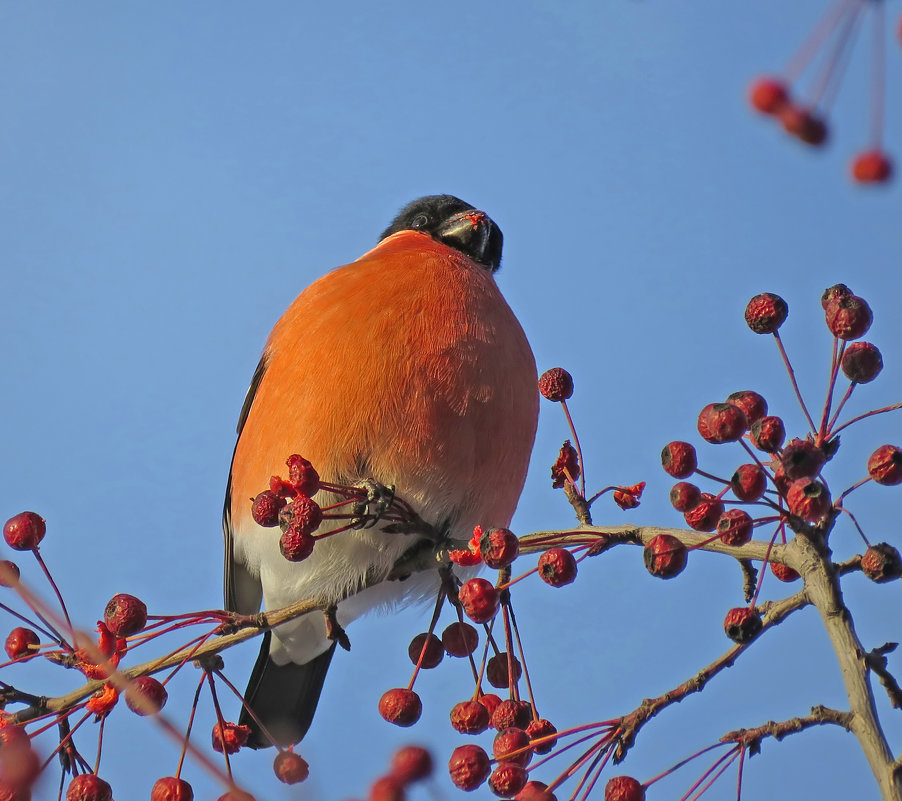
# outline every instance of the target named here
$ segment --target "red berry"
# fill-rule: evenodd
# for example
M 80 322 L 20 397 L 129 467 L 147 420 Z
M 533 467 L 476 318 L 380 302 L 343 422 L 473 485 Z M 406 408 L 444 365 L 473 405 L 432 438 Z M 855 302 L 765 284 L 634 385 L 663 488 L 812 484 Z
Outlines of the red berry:
M 112 791 L 109 784 L 94 774 L 83 774 L 73 777 L 66 792 L 66 801 L 112 801 Z
M 298 494 L 293 500 L 290 506 L 291 510 L 291 522 L 290 527 L 295 528 L 306 533 L 311 534 L 318 528 L 322 521 L 323 515 L 321 507 L 307 495 Z
M 496 735 L 493 742 L 493 756 L 496 761 L 506 761 L 526 767 L 532 758 L 532 751 L 530 747 L 530 736 L 522 729 L 513 727 L 499 731 Z
M 551 469 L 552 488 L 561 488 L 566 484 L 568 473 L 571 480 L 575 481 L 580 477 L 581 470 L 577 451 L 571 444 L 569 440 L 563 443 L 557 459 Z
M 290 750 L 278 752 L 275 758 L 273 767 L 276 777 L 282 782 L 288 784 L 294 784 L 302 782 L 309 776 L 309 765 L 300 755 Z
M 486 670 L 486 676 L 490 684 L 495 688 L 504 689 L 508 688 L 510 684 L 508 656 L 507 652 L 501 652 L 488 660 Z M 522 672 L 521 664 L 517 658 L 511 655 L 511 661 L 513 666 L 514 684 L 520 679 Z
M 697 465 L 697 458 L 695 448 L 689 443 L 674 440 L 663 448 L 661 456 L 663 469 L 670 475 L 679 479 L 687 478 L 695 472 Z
M 466 622 L 457 622 L 449 625 L 442 633 L 442 644 L 445 650 L 450 656 L 461 658 L 473 653 L 478 646 L 479 638 L 477 630 Z
M 14 562 L 7 560 L 0 560 L 0 586 L 7 587 L 14 587 L 19 583 L 20 573 L 18 566 Z
M 785 428 L 781 418 L 774 416 L 767 416 L 753 423 L 750 428 L 750 442 L 758 449 L 768 453 L 776 453 L 782 446 L 785 436 Z
M 378 778 L 371 784 L 368 799 L 368 801 L 405 801 L 406 795 L 403 783 L 396 777 L 389 775 Z
M 430 753 L 427 749 L 412 745 L 399 748 L 394 754 L 391 761 L 391 774 L 398 779 L 405 785 L 428 778 L 433 773 L 433 761 Z
M 480 734 L 488 728 L 491 716 L 487 707 L 478 701 L 470 700 L 456 703 L 450 714 L 451 725 L 454 729 L 463 734 Z
M 488 580 L 476 577 L 467 581 L 459 588 L 459 599 L 465 614 L 476 623 L 486 623 L 492 620 L 500 608 L 500 599 L 497 591 Z
M 805 144 L 817 147 L 821 145 L 826 141 L 828 132 L 826 123 L 809 109 L 790 103 L 786 103 L 779 109 L 778 116 L 785 130 Z
M 519 551 L 519 540 L 515 534 L 508 529 L 496 528 L 485 532 L 480 541 L 480 553 L 485 564 L 492 569 L 499 569 L 509 566 L 517 558 Z
M 488 711 L 490 715 L 493 715 L 502 702 L 499 696 L 493 693 L 484 693 L 479 697 L 478 702 L 484 706 Z
M 515 801 L 557 801 L 556 796 L 547 789 L 547 785 L 543 782 L 536 780 L 529 780 L 522 790 L 515 796 Z
M 194 795 L 191 785 L 185 781 L 175 777 L 164 777 L 156 781 L 153 786 L 151 793 L 151 801 L 193 801 Z
M 851 173 L 854 180 L 860 184 L 877 183 L 885 183 L 892 177 L 893 169 L 892 162 L 886 153 L 878 148 L 859 153 L 853 160 L 851 164 Z
M 445 652 L 441 641 L 436 635 L 429 633 L 422 633 L 415 636 L 410 643 L 408 649 L 408 655 L 414 665 L 418 664 L 422 653 L 421 669 L 431 669 L 437 667 L 443 659 Z M 422 652 L 425 644 L 425 653 Z
M 755 296 L 748 302 L 745 312 L 745 321 L 754 333 L 765 334 L 776 332 L 784 322 L 788 314 L 788 304 L 779 296 L 772 293 L 762 293 Z
M 270 490 L 266 490 L 257 495 L 252 504 L 252 517 L 257 524 L 264 527 L 276 527 L 279 523 L 279 518 L 281 510 L 286 506 L 287 500 L 279 495 Z
M 768 407 L 766 399 L 758 393 L 750 390 L 744 390 L 735 392 L 729 395 L 726 402 L 738 406 L 745 413 L 748 423 L 750 424 L 767 415 Z
M 500 702 L 492 713 L 490 723 L 492 727 L 499 731 L 510 728 L 517 728 L 525 730 L 533 716 L 531 703 L 509 699 Z
M 735 496 L 740 500 L 746 502 L 756 501 L 762 497 L 765 491 L 767 480 L 765 471 L 758 464 L 744 464 L 739 467 L 731 478 L 731 488 Z
M 689 526 L 695 530 L 705 532 L 710 532 L 714 530 L 720 517 L 724 511 L 723 501 L 710 493 L 701 493 L 700 499 L 697 505 L 684 514 L 684 518 Z
M 791 582 L 796 580 L 800 577 L 797 571 L 786 565 L 774 562 L 770 562 L 771 571 L 777 579 L 783 582 Z
M 282 557 L 291 562 L 301 562 L 311 555 L 316 541 L 312 534 L 300 528 L 290 525 L 281 535 L 279 544 Z
M 828 513 L 832 506 L 832 502 L 828 489 L 820 482 L 810 478 L 802 478 L 791 484 L 786 495 L 787 504 L 791 513 L 808 522 L 817 523 Z
M 538 382 L 539 390 L 543 397 L 554 402 L 560 402 L 568 399 L 572 396 L 574 388 L 572 376 L 565 370 L 559 367 L 555 367 L 548 370 L 541 375 Z
M 235 788 L 218 797 L 217 801 L 255 801 L 253 796 L 236 788 Z
M 452 783 L 461 790 L 472 791 L 481 785 L 489 775 L 491 770 L 489 757 L 483 749 L 476 745 L 464 745 L 456 748 L 453 752 L 449 761 L 449 771 Z
M 747 544 L 752 539 L 753 522 L 751 518 L 744 510 L 734 508 L 725 511 L 720 517 L 716 526 L 720 539 L 724 544 L 737 547 Z
M 681 481 L 674 485 L 670 492 L 670 499 L 671 503 L 676 510 L 682 512 L 689 511 L 697 505 L 701 498 L 701 492 L 698 486 L 689 482 Z
M 422 711 L 422 703 L 416 692 L 405 688 L 396 688 L 386 691 L 381 697 L 378 705 L 379 713 L 386 721 L 401 727 L 408 727 L 414 725 L 420 718 Z
M 883 445 L 873 452 L 868 461 L 868 471 L 871 478 L 880 485 L 897 485 L 902 483 L 902 450 L 896 446 L 888 445 Z
M 852 340 L 857 339 L 864 335 L 869 329 L 873 319 L 873 314 L 867 302 L 855 295 L 848 295 L 833 299 L 828 303 L 825 311 L 826 323 L 830 331 L 837 337 L 843 340 Z
M 220 753 L 224 751 L 229 754 L 237 753 L 246 744 L 251 732 L 250 727 L 226 721 L 221 726 L 217 721 L 212 730 L 212 746 L 214 750 Z
M 735 642 L 741 644 L 749 642 L 759 634 L 763 627 L 762 620 L 756 611 L 748 607 L 730 609 L 724 620 L 724 629 L 728 637 Z
M 297 493 L 311 498 L 320 488 L 320 478 L 318 473 L 310 462 L 297 454 L 293 454 L 287 459 L 286 464 L 289 469 L 289 481 Z
M 541 579 L 553 587 L 560 587 L 573 582 L 577 574 L 577 564 L 575 558 L 569 550 L 562 548 L 552 548 L 542 554 L 538 561 L 538 572 Z
M 861 560 L 862 571 L 871 580 L 878 583 L 884 583 L 899 578 L 902 573 L 902 559 L 898 550 L 887 543 L 879 543 L 869 547 Z
M 32 654 L 36 653 L 40 641 L 37 634 L 33 630 L 22 627 L 16 627 L 10 633 L 5 642 L 5 650 L 10 659 L 16 660 Z
M 679 539 L 671 535 L 661 534 L 651 539 L 644 547 L 643 555 L 646 568 L 654 576 L 666 579 L 672 578 L 679 574 L 686 566 L 688 555 L 686 547 Z
M 838 283 L 824 290 L 821 297 L 821 303 L 822 307 L 825 311 L 829 302 L 840 297 L 852 295 L 854 294 L 848 286 L 842 283 Z
M 31 801 L 32 797 L 30 791 L 27 787 L 0 779 L 0 801 Z
M 535 754 L 545 754 L 551 751 L 557 743 L 557 738 L 545 739 L 550 738 L 557 733 L 557 729 L 548 719 L 537 718 L 530 721 L 526 729 L 527 734 L 533 743 L 538 740 L 546 740 L 532 746 Z
M 728 403 L 711 403 L 704 407 L 698 416 L 697 428 L 701 436 L 708 442 L 714 444 L 719 444 L 738 441 L 748 428 L 748 421 L 742 409 L 738 406 Z
M 645 791 L 644 786 L 635 779 L 629 776 L 618 776 L 610 779 L 606 785 L 604 797 L 605 801 L 644 801 L 645 797 Z
M 847 346 L 842 358 L 841 365 L 843 372 L 850 381 L 862 384 L 870 382 L 878 376 L 883 367 L 882 355 L 877 347 L 870 343 L 862 341 L 863 342 L 854 342 Z
M 107 604 L 104 611 L 104 623 L 111 633 L 119 637 L 128 637 L 141 631 L 147 623 L 147 607 L 139 598 L 128 594 L 121 593 L 114 596 Z
M 505 798 L 509 798 L 522 790 L 528 779 L 528 774 L 525 768 L 517 764 L 506 762 L 499 762 L 491 773 L 488 780 L 489 789 L 496 795 Z
M 168 698 L 168 694 L 163 684 L 152 676 L 142 676 L 133 680 L 131 684 L 126 691 L 125 697 L 128 708 L 136 714 L 144 716 L 158 713 L 165 705 Z
M 35 513 L 30 511 L 25 511 L 14 516 L 5 523 L 3 532 L 5 540 L 10 547 L 16 550 L 35 550 L 46 534 L 46 525 L 45 520 Z
M 764 114 L 773 115 L 777 114 L 784 105 L 788 102 L 789 94 L 785 83 L 779 79 L 769 78 L 758 78 L 752 84 L 749 91 L 749 101 L 756 110 Z
M 815 445 L 812 441 L 796 438 L 787 443 L 782 450 L 779 458 L 782 465 L 784 475 L 791 480 L 803 478 L 812 478 L 818 475 L 826 461 L 826 455 L 823 450 Z

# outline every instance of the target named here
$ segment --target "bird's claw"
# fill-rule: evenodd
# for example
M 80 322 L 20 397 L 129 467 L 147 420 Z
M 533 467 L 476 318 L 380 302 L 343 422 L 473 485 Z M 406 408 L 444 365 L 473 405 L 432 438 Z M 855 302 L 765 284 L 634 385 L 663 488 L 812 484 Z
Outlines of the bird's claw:
M 326 631 L 326 635 L 329 640 L 338 643 L 343 650 L 350 651 L 351 646 L 350 641 L 344 629 L 337 621 L 337 607 L 333 605 L 324 610 Z
M 372 479 L 367 479 L 355 484 L 356 488 L 365 491 L 366 495 L 352 505 L 352 512 L 354 516 L 350 522 L 351 527 L 355 529 L 363 529 L 373 527 L 391 506 L 395 497 L 395 485 L 383 485 Z

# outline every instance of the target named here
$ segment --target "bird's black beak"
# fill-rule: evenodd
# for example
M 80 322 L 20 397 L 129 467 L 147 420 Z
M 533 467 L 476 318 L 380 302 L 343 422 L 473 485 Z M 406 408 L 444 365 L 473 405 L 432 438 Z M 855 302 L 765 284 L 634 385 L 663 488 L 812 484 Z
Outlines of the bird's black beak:
M 501 249 L 501 231 L 484 212 L 472 209 L 454 215 L 438 229 L 435 236 L 441 242 L 460 251 L 475 261 L 494 271 L 499 268 Z

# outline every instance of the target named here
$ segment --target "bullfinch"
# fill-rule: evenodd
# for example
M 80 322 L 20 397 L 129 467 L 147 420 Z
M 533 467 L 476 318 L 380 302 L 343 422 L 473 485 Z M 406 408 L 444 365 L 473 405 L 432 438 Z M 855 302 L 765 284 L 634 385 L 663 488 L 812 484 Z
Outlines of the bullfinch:
M 527 338 L 495 282 L 502 251 L 502 231 L 485 213 L 449 194 L 419 198 L 402 209 L 370 252 L 318 279 L 297 297 L 270 333 L 241 412 L 224 507 L 225 608 L 244 614 L 282 607 L 306 597 L 337 606 L 337 623 L 342 626 L 370 609 L 434 597 L 439 581 L 436 571 L 417 572 L 403 580 L 386 580 L 359 592 L 374 577 L 387 577 L 395 564 L 423 539 L 418 534 L 388 533 L 381 524 L 320 539 L 307 560 L 290 563 L 279 550 L 279 531 L 255 524 L 250 500 L 269 487 L 270 476 L 284 471 L 286 457 L 296 452 L 311 462 L 324 481 L 348 486 L 369 480 L 393 489 L 434 530 L 449 538 L 469 540 L 475 525 L 507 527 L 523 487 L 537 426 L 538 404 L 536 365 Z M 300 742 L 309 728 L 335 648 L 322 613 L 310 613 L 266 633 L 244 699 L 264 725 L 269 738 L 245 711 L 240 721 L 252 727 L 252 747 Z M 319 533 L 339 524 L 326 519 Z

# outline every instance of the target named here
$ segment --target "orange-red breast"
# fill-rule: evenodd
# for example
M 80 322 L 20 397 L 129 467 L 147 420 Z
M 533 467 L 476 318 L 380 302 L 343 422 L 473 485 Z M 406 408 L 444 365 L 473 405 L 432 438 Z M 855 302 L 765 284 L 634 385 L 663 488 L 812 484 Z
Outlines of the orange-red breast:
M 402 210 L 370 252 L 317 280 L 292 303 L 269 336 L 241 414 L 224 509 L 226 607 L 244 613 L 281 607 L 305 597 L 338 603 L 338 621 L 343 625 L 373 607 L 435 594 L 438 577 L 430 570 L 401 581 L 386 581 L 342 601 L 369 577 L 387 575 L 399 558 L 419 541 L 416 535 L 383 532 L 380 525 L 319 540 L 310 557 L 294 564 L 280 554 L 278 529 L 257 526 L 251 515 L 251 499 L 269 486 L 270 476 L 283 473 L 287 456 L 297 452 L 313 463 L 323 480 L 347 485 L 369 479 L 391 487 L 431 526 L 454 539 L 468 540 L 475 525 L 508 526 L 522 489 L 537 425 L 538 402 L 535 360 L 522 329 L 492 277 L 500 264 L 503 233 L 487 215 L 451 195 L 417 199 Z M 322 613 L 311 613 L 266 635 L 246 693 L 246 701 L 280 744 L 298 742 L 309 728 L 333 651 Z M 242 720 L 255 730 L 250 743 L 258 747 L 271 744 L 246 713 Z

